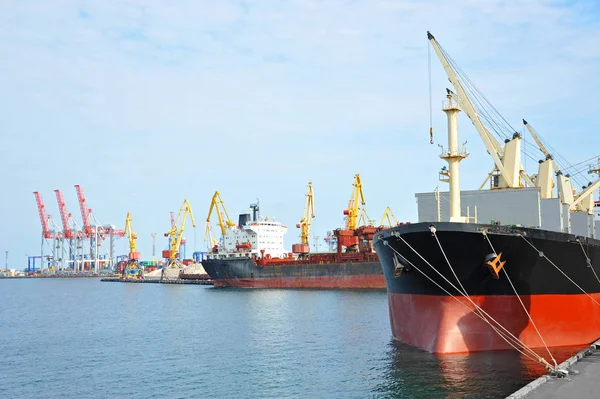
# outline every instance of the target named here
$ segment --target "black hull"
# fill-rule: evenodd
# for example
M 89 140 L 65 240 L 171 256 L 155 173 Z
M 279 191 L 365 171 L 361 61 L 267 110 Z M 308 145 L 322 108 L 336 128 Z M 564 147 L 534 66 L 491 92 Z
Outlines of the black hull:
M 569 234 L 517 227 L 440 222 L 404 225 L 379 232 L 374 239 L 375 247 L 386 278 L 388 292 L 394 293 L 436 295 L 447 294 L 416 269 L 420 270 L 435 282 L 455 296 L 459 293 L 414 252 L 419 253 L 447 279 L 458 287 L 457 280 L 452 273 L 444 256 L 445 253 L 457 276 L 469 295 L 514 295 L 514 291 L 507 278 L 503 278 L 503 271 L 498 279 L 493 278 L 486 261 L 494 251 L 484 236 L 484 230 L 496 253 L 502 253 L 500 260 L 506 262 L 503 268 L 508 274 L 517 292 L 521 295 L 556 294 L 581 294 L 583 290 L 589 293 L 600 292 L 600 284 L 593 272 L 600 273 L 600 241 Z M 400 279 L 394 276 L 395 271 L 394 254 L 400 263 L 406 265 Z M 444 254 L 430 230 L 430 225 L 434 225 Z M 545 258 L 551 261 L 577 284 L 581 289 L 571 282 Z M 395 235 L 401 236 L 415 251 Z
M 385 280 L 379 262 L 357 262 L 318 264 L 313 263 L 282 265 L 269 265 L 259 266 L 251 258 L 238 258 L 236 259 L 209 259 L 202 262 L 204 269 L 210 276 L 215 286 L 226 287 L 289 288 L 364 288 L 385 289 Z
M 600 272 L 600 241 L 563 233 L 507 226 L 449 223 L 434 223 L 436 237 L 430 229 L 430 223 L 420 223 L 384 230 L 375 236 L 374 243 L 386 280 L 392 334 L 395 339 L 434 353 L 450 353 L 508 349 L 513 347 L 480 316 L 478 309 L 485 311 L 486 317 L 506 329 L 524 345 L 532 348 L 586 345 L 600 338 L 600 282 L 597 276 Z M 491 268 L 489 262 L 498 267 L 504 261 L 502 268 Z

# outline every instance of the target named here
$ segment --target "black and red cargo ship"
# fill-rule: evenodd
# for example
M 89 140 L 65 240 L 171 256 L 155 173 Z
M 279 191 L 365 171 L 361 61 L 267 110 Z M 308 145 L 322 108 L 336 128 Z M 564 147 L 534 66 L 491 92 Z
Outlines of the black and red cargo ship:
M 521 135 L 507 125 L 486 102 L 471 102 L 470 98 L 480 99 L 481 95 L 472 84 L 428 31 L 428 37 L 458 95 L 448 90 L 443 109 L 448 119 L 448 146 L 439 156 L 449 164 L 439 172 L 440 180 L 450 183 L 448 192 L 417 193 L 419 222 L 380 231 L 374 235 L 374 245 L 386 279 L 391 329 L 394 338 L 433 353 L 452 353 L 519 348 L 523 350 L 591 344 L 600 337 L 600 225 L 594 214 L 594 193 L 600 186 L 600 179 L 582 186 L 581 191 L 575 190 L 570 176 L 563 173 L 530 125 L 523 121 L 541 151 L 537 174 L 528 175 L 521 162 Z M 469 154 L 458 146 L 458 113 L 465 112 L 477 130 L 494 162 L 492 170 L 479 190 L 461 191 L 459 184 L 459 163 Z M 482 189 L 489 180 L 489 189 Z M 600 168 L 589 171 L 600 173 Z
M 387 284 L 391 326 L 393 337 L 401 341 L 434 353 L 470 352 L 486 350 L 511 349 L 510 345 L 485 322 L 473 312 L 474 307 L 449 282 L 458 288 L 460 283 L 471 300 L 529 347 L 544 347 L 540 334 L 548 347 L 588 344 L 600 337 L 600 282 L 597 275 L 600 271 L 600 240 L 558 232 L 519 227 L 465 223 L 436 222 L 405 225 L 382 231 L 375 236 L 375 247 L 380 259 Z M 502 263 L 508 278 L 501 272 L 496 279 L 489 266 L 500 253 L 496 267 Z M 520 298 L 532 319 L 530 319 L 518 299 Z M 436 233 L 440 246 L 432 232 Z

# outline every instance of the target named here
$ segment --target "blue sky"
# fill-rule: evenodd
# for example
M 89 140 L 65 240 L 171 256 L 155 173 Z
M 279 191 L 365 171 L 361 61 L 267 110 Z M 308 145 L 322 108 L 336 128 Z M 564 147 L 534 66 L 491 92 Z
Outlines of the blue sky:
M 416 220 L 415 192 L 431 191 L 438 185 L 439 147 L 428 144 L 429 110 L 426 30 L 430 31 L 514 128 L 521 129 L 521 117 L 526 119 L 565 157 L 573 163 L 600 154 L 598 95 L 600 91 L 600 14 L 595 2 L 533 1 L 307 1 L 146 1 L 4 0 L 0 5 L 0 108 L 0 158 L 3 198 L 0 210 L 0 254 L 10 250 L 10 267 L 23 268 L 26 254 L 39 253 L 40 223 L 32 191 L 40 191 L 54 220 L 60 220 L 53 189 L 62 189 L 70 211 L 81 221 L 73 184 L 81 185 L 98 220 L 124 227 L 126 213 L 131 210 L 143 259 L 151 259 L 151 232 L 158 232 L 157 253 L 167 245 L 162 233 L 169 229 L 169 211 L 177 211 L 185 197 L 192 203 L 198 229 L 187 231 L 188 253 L 203 246 L 204 223 L 213 191 L 219 190 L 233 219 L 259 197 L 263 215 L 276 217 L 291 228 L 285 241 L 288 248 L 298 240 L 299 230 L 293 227 L 302 216 L 306 183 L 314 182 L 316 213 L 312 231 L 320 236 L 342 224 L 354 173 L 361 173 L 369 215 L 378 222 L 388 204 L 400 221 Z M 492 164 L 468 118 L 460 117 L 461 140 L 467 140 L 471 156 L 462 163 L 462 188 L 477 188 Z M 436 57 L 432 57 L 432 80 L 435 141 L 445 145 L 445 118 L 440 106 L 449 83 Z M 117 253 L 127 253 L 126 240 L 118 240 Z

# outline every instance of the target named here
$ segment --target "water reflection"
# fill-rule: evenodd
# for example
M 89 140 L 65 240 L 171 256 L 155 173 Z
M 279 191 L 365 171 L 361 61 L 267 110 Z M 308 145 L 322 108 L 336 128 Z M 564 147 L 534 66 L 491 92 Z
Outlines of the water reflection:
M 544 367 L 538 363 L 525 357 L 521 353 L 511 350 L 478 352 L 467 354 L 435 355 L 392 340 L 388 345 L 387 364 L 383 380 L 374 391 L 375 397 L 380 398 L 427 399 L 440 398 L 454 399 L 465 398 L 504 398 L 545 373 Z M 570 347 L 566 348 L 552 348 L 552 354 L 559 364 L 582 349 L 584 347 Z M 538 353 L 548 360 L 549 356 L 546 351 L 541 349 Z

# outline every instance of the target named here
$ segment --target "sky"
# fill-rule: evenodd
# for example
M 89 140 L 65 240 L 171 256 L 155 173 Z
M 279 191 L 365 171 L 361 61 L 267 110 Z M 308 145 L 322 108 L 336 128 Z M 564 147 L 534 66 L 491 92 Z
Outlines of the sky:
M 443 165 L 438 144 L 446 145 L 446 120 L 440 106 L 450 85 L 438 59 L 431 51 L 431 75 L 428 66 L 428 29 L 514 128 L 521 132 L 523 117 L 572 164 L 600 154 L 598 95 L 600 91 L 600 9 L 594 1 L 488 1 L 320 0 L 261 1 L 193 0 L 87 0 L 5 0 L 0 3 L 0 173 L 3 190 L 0 212 L 0 256 L 9 250 L 9 268 L 25 268 L 26 255 L 40 254 L 41 225 L 33 192 L 39 190 L 54 221 L 61 223 L 54 189 L 62 190 L 69 211 L 82 223 L 74 185 L 82 185 L 88 205 L 101 223 L 124 228 L 127 211 L 131 211 L 142 259 L 152 259 L 152 233 L 157 233 L 156 254 L 166 247 L 170 210 L 177 213 L 184 199 L 191 203 L 197 228 L 186 222 L 187 254 L 204 248 L 204 228 L 212 194 L 218 189 L 233 220 L 258 198 L 262 213 L 290 227 L 284 241 L 287 248 L 299 240 L 298 221 L 302 218 L 307 182 L 313 182 L 316 214 L 311 230 L 324 250 L 326 232 L 342 226 L 355 174 L 360 173 L 369 216 L 379 223 L 386 206 L 390 206 L 399 221 L 417 221 L 415 193 L 432 191 L 439 185 L 438 172 Z M 462 113 L 459 120 L 460 137 L 471 155 L 461 163 L 461 188 L 478 189 L 493 164 L 469 119 Z M 115 248 L 118 254 L 128 253 L 127 239 L 119 239 Z M 434 145 L 429 144 L 430 104 L 433 110 Z

